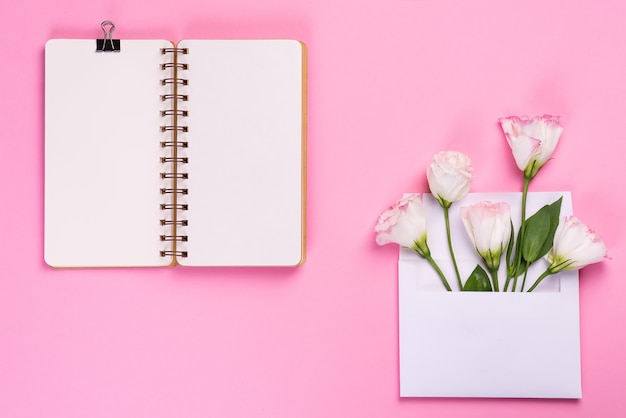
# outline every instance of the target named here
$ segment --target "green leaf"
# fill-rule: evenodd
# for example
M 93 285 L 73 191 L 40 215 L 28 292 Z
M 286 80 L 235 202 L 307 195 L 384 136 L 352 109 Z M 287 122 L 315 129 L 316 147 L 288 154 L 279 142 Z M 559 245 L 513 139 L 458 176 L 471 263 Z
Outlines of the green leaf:
M 545 205 L 525 222 L 522 249 L 522 256 L 527 262 L 531 263 L 541 258 L 541 251 L 548 236 L 550 229 L 550 205 Z
M 485 270 L 478 264 L 476 267 L 468 278 L 463 288 L 463 291 L 492 291 L 492 286 L 488 276 Z
M 550 205 L 546 205 L 537 211 L 534 215 L 527 219 L 524 228 L 524 241 L 522 244 L 522 256 L 529 264 L 535 262 L 548 253 L 552 247 L 554 239 L 554 234 L 559 223 L 559 218 L 561 211 L 561 203 L 564 199 L 561 197 Z
M 555 233 L 559 223 L 561 205 L 562 201 L 562 197 L 550 205 L 550 228 L 546 239 L 539 253 L 539 258 L 544 257 L 552 247 Z
M 522 247 L 522 256 L 528 263 L 532 263 L 543 257 L 549 251 L 553 244 L 554 235 L 559 222 L 560 210 L 562 201 L 562 197 L 549 205 L 546 205 L 527 220 L 524 233 L 524 241 Z

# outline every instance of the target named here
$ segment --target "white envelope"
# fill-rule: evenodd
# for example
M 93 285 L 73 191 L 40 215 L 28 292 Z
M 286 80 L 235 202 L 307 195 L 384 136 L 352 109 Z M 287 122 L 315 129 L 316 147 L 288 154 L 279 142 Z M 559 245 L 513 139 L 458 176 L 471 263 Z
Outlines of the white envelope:
M 443 210 L 432 196 L 424 194 L 427 213 L 428 242 L 433 257 L 444 272 L 454 292 L 447 292 L 432 267 L 412 250 L 400 249 L 399 261 L 400 397 L 582 398 L 580 358 L 579 301 L 578 272 L 563 272 L 548 277 L 531 293 L 519 291 L 522 277 L 518 278 L 517 293 L 459 292 L 447 245 Z M 464 281 L 480 261 L 464 228 L 458 212 L 460 208 L 481 201 L 505 201 L 510 203 L 516 234 L 520 223 L 521 193 L 474 193 L 453 204 L 450 210 L 451 233 L 459 270 Z M 563 197 L 561 216 L 573 214 L 570 192 L 528 193 L 527 218 L 543 206 Z M 529 271 L 525 289 L 529 288 L 549 264 L 544 260 L 538 260 Z M 500 290 L 504 285 L 506 277 L 504 257 L 499 274 Z

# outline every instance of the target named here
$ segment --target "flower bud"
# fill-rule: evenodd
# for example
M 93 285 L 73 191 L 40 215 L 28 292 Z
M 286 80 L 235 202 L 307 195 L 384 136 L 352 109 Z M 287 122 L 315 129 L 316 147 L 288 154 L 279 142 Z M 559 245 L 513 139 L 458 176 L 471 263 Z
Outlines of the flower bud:
M 427 169 L 427 177 L 430 190 L 442 207 L 449 207 L 452 203 L 462 199 L 467 195 L 470 190 L 472 181 L 472 173 L 473 169 L 471 165 L 470 159 L 467 155 L 454 151 L 444 151 L 435 155 L 432 162 Z
M 509 242 L 511 233 L 511 222 L 510 207 L 508 203 L 504 202 L 493 203 L 489 202 L 480 202 L 471 206 L 463 207 L 460 210 L 460 215 L 466 230 L 477 252 L 485 261 L 489 269 L 493 270 L 499 268 L 501 256 L 505 251 Z

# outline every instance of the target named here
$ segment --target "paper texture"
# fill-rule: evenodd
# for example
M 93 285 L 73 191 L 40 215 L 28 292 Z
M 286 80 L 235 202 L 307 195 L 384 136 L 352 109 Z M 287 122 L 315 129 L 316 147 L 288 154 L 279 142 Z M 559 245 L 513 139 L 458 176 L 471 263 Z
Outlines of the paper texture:
M 189 163 L 183 166 L 190 176 L 180 184 L 189 188 L 189 194 L 180 198 L 178 202 L 190 204 L 186 214 L 190 226 L 180 229 L 179 235 L 188 235 L 189 241 L 178 245 L 179 250 L 188 251 L 189 257 L 177 259 L 180 264 L 189 266 L 206 265 L 296 265 L 303 261 L 304 248 L 303 231 L 304 186 L 303 89 L 303 44 L 294 40 L 186 40 L 179 43 L 179 48 L 189 48 L 189 54 L 179 56 L 180 60 L 189 64 L 189 69 L 180 74 L 189 80 L 189 85 L 179 87 L 179 93 L 189 94 L 189 100 L 180 104 L 180 108 L 190 111 L 184 122 L 190 126 L 188 134 L 189 148 L 180 151 L 189 155 Z
M 410 250 L 401 249 L 399 260 L 400 391 L 402 397 L 497 397 L 520 398 L 581 398 L 578 272 L 570 272 L 548 277 L 533 293 L 458 292 L 453 268 L 448 253 L 442 209 L 431 195 L 424 195 L 428 220 L 428 241 L 433 255 L 456 292 L 446 292 L 437 275 L 427 262 Z M 461 276 L 464 281 L 479 261 L 458 215 L 459 208 L 484 200 L 510 202 L 516 232 L 519 226 L 521 193 L 479 194 L 475 193 L 452 205 L 450 216 L 453 244 Z M 527 215 L 563 196 L 561 216 L 572 214 L 571 197 L 567 192 L 529 193 Z M 547 262 L 540 260 L 529 271 L 526 290 L 547 267 Z M 500 286 L 502 290 L 506 276 L 503 264 L 500 270 Z
M 158 222 L 163 216 L 159 206 L 164 201 L 159 189 L 168 183 L 160 179 L 159 174 L 163 169 L 159 159 L 164 151 L 159 146 L 159 127 L 165 123 L 159 112 L 164 108 L 160 98 L 170 87 L 160 86 L 159 80 L 165 78 L 160 66 L 164 59 L 158 49 L 173 46 L 169 41 L 140 41 L 124 40 L 120 53 L 95 53 L 95 40 L 69 40 L 58 39 L 47 42 L 45 54 L 45 261 L 53 267 L 157 266 L 170 264 L 171 258 L 159 256 L 162 245 L 158 238 L 163 232 Z

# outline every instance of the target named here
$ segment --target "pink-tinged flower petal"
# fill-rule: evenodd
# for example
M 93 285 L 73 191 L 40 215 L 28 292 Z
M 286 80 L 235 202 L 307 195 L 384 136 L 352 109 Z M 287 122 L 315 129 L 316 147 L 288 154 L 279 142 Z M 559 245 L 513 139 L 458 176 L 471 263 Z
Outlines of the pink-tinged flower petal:
M 427 178 L 431 192 L 442 205 L 448 205 L 465 197 L 470 190 L 472 181 L 472 174 L 473 170 L 470 159 L 467 155 L 453 151 L 444 151 L 435 155 L 432 162 L 427 169 Z
M 558 117 L 547 115 L 532 118 L 529 122 L 524 125 L 524 132 L 530 136 L 539 139 L 541 142 L 541 146 L 536 156 L 536 160 L 539 166 L 543 166 L 551 157 L 558 143 L 561 134 L 563 130 L 562 126 L 560 126 Z
M 374 229 L 376 233 L 376 244 L 383 245 L 390 243 L 395 243 L 405 247 L 415 249 L 416 245 L 426 244 L 426 224 L 425 209 L 423 203 L 421 194 L 411 194 L 399 200 L 381 214 L 377 224 Z
M 541 144 L 541 142 L 535 138 L 523 135 L 514 137 L 506 133 L 506 138 L 512 150 L 516 164 L 520 170 L 524 171 L 526 167 L 528 167 L 532 158 Z
M 505 117 L 498 119 L 505 134 L 510 135 L 516 137 L 522 133 L 521 129 L 522 121 L 520 117 L 514 116 Z
M 542 166 L 550 159 L 556 148 L 563 129 L 559 122 L 559 117 L 547 115 L 530 118 L 525 116 L 521 117 L 513 116 L 499 119 L 501 126 L 514 155 L 517 166 L 530 178 L 534 177 Z
M 569 216 L 562 219 L 557 228 L 555 234 L 553 247 L 545 257 L 551 265 L 550 268 L 555 271 L 566 270 L 578 270 L 590 264 L 597 263 L 607 256 L 607 251 L 606 246 L 602 238 L 589 229 L 586 225 L 582 223 L 574 216 Z

